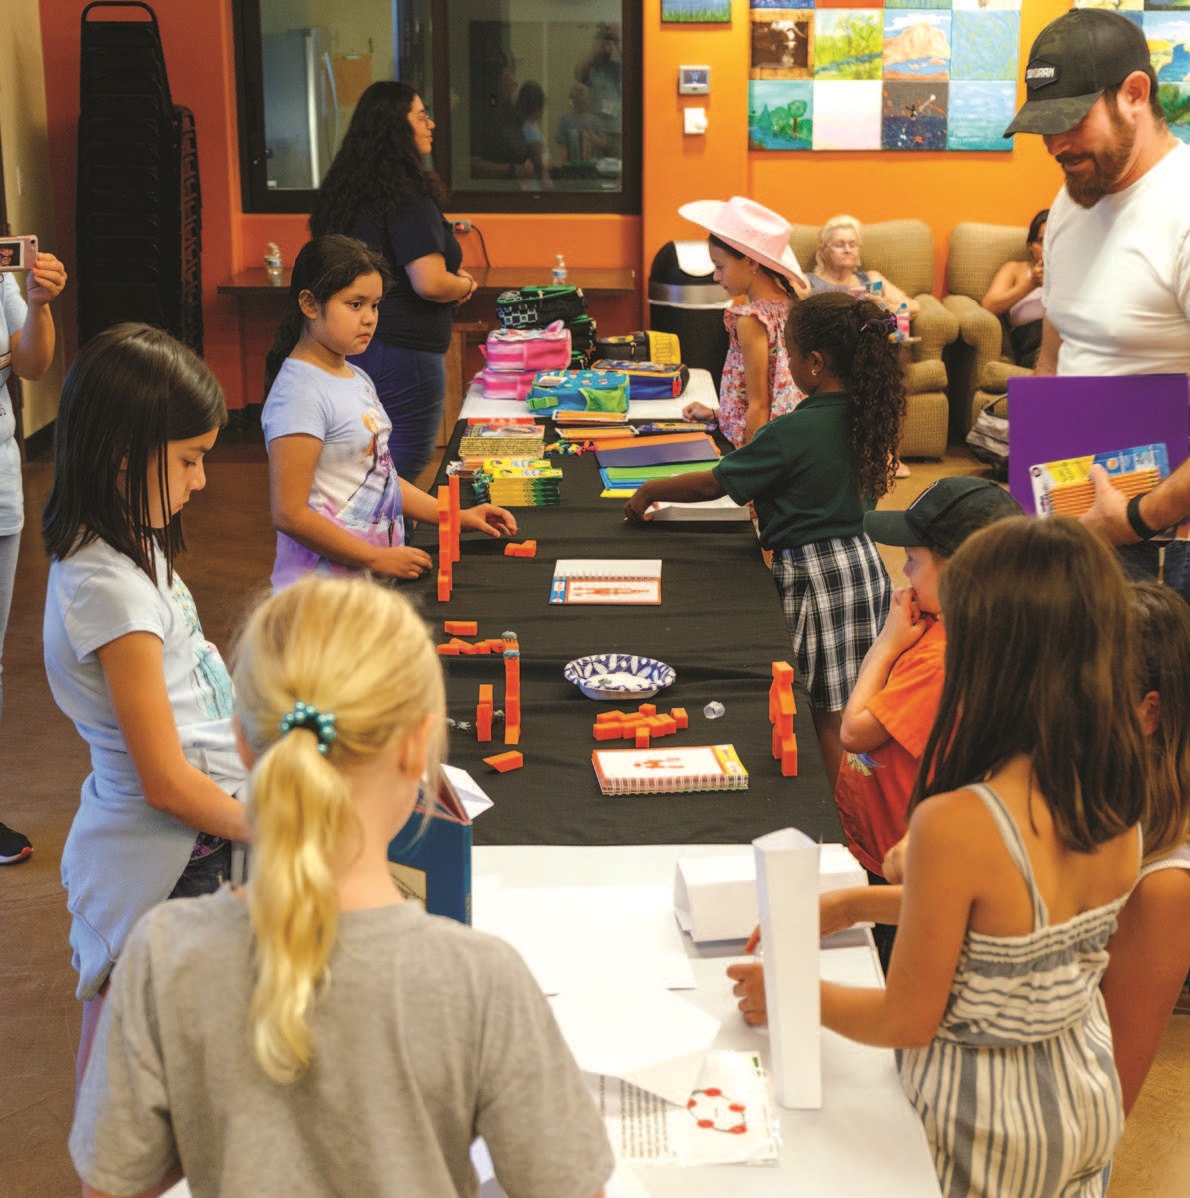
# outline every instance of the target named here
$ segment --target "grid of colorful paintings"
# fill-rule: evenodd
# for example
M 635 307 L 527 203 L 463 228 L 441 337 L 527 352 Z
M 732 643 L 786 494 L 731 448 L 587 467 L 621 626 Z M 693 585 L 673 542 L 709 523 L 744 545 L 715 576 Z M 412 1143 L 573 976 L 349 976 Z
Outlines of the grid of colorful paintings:
M 1007 151 L 1013 143 L 1001 137 L 1016 109 L 1021 0 L 885 0 L 882 5 L 865 0 L 750 0 L 751 48 L 749 95 L 749 148 L 756 150 L 804 150 Z
M 1125 0 L 1080 0 L 1076 7 L 1099 7 L 1118 12 L 1139 24 L 1146 36 L 1149 46 L 1152 64 L 1157 75 L 1159 96 L 1170 128 L 1180 140 L 1190 143 L 1190 0 Z

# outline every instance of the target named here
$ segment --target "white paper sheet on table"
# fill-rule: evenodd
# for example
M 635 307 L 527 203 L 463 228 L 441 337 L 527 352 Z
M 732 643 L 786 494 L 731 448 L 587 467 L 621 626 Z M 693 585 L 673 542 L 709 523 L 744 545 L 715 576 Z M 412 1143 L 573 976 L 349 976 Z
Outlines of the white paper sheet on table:
M 491 799 L 465 770 L 443 763 L 441 767 L 472 821 L 480 814 L 494 805 Z
M 659 989 L 692 989 L 696 983 L 673 914 L 671 891 L 665 885 L 635 885 L 596 887 L 514 888 L 506 886 L 490 889 L 485 886 L 477 897 L 473 884 L 473 926 L 508 940 L 523 957 L 544 992 L 549 995 L 596 985 L 652 986 Z
M 781 1155 L 778 1125 L 769 1083 L 757 1056 L 751 1053 L 718 1051 L 707 1054 L 703 1070 L 688 1100 L 675 1106 L 614 1078 L 602 1077 L 594 1081 L 594 1093 L 602 1111 L 617 1159 L 659 1165 L 754 1164 L 775 1164 Z
M 597 984 L 566 991 L 550 1000 L 556 1020 L 581 1070 L 623 1079 L 671 1102 L 684 1104 L 698 1081 L 708 1051 L 719 1030 L 720 1021 L 689 1001 L 666 990 L 621 982 Z

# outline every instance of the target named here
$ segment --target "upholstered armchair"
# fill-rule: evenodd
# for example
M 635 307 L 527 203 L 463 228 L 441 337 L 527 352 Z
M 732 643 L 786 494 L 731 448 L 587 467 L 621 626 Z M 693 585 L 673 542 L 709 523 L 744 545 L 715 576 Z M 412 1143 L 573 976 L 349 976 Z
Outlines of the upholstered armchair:
M 942 352 L 959 334 L 957 318 L 932 294 L 934 279 L 934 248 L 930 228 L 920 220 L 897 220 L 863 225 L 862 234 L 862 261 L 864 268 L 876 270 L 920 303 L 921 311 L 911 324 L 912 335 L 920 340 L 905 347 L 906 367 L 907 413 L 898 454 L 904 458 L 940 458 L 945 454 L 948 437 L 947 375 Z M 813 270 L 820 227 L 795 224 L 789 242 L 805 272 Z
M 964 437 L 981 410 L 1006 392 L 1009 377 L 1033 372 L 1014 363 L 1003 320 L 981 307 L 980 302 L 1001 266 L 1012 259 L 1027 260 L 1027 228 L 967 222 L 957 225 L 951 235 L 946 274 L 947 294 L 942 302 L 959 321 L 959 338 L 948 350 L 946 356 L 951 398 L 956 415 L 956 434 Z

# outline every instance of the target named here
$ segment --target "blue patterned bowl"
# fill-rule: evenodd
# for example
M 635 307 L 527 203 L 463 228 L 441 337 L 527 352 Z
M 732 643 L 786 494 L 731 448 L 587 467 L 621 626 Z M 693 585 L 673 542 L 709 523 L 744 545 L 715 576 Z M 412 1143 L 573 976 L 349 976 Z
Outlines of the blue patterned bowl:
M 614 701 L 628 697 L 642 699 L 649 698 L 674 682 L 676 675 L 674 668 L 652 658 L 623 654 L 597 654 L 573 660 L 564 667 L 564 677 L 579 687 L 583 694 L 592 699 Z

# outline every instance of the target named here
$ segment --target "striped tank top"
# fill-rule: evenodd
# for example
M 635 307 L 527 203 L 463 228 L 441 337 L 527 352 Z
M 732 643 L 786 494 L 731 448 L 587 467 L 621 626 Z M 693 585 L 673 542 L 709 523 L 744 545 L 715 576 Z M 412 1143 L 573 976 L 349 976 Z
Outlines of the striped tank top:
M 945 1014 L 930 1045 L 898 1053 L 902 1087 L 924 1124 L 944 1198 L 1062 1198 L 1102 1196 L 1105 1170 L 1123 1130 L 1124 1116 L 1108 1021 L 1098 984 L 1108 961 L 1106 946 L 1126 896 L 1052 926 L 1016 824 L 993 789 L 981 783 L 972 787 L 993 815 L 1010 856 L 1026 880 L 1033 906 L 1033 930 L 1026 935 L 1000 938 L 967 930 Z

